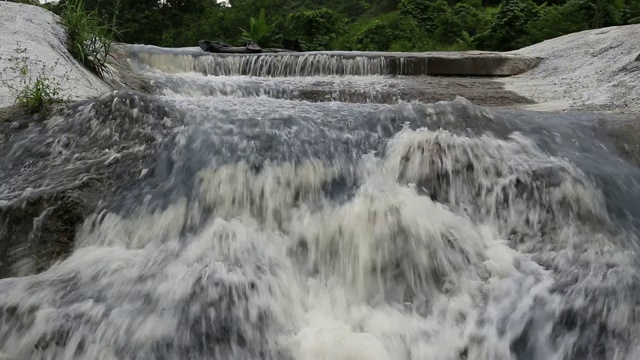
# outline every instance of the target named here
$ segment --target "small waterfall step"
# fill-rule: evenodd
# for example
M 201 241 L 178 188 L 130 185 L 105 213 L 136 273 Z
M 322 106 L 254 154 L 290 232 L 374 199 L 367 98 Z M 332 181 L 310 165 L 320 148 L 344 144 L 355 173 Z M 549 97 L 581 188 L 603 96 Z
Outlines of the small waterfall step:
M 457 52 L 393 53 L 381 52 L 349 52 L 343 51 L 321 52 L 300 52 L 248 54 L 207 53 L 198 48 L 166 48 L 144 45 L 128 45 L 131 58 L 161 71 L 174 73 L 195 71 L 211 75 L 276 77 L 303 76 L 352 75 L 358 76 L 377 75 L 394 75 L 417 76 L 425 75 L 440 76 L 466 76 L 501 77 L 517 75 L 529 71 L 539 64 L 542 59 L 498 52 L 483 52 L 479 51 Z

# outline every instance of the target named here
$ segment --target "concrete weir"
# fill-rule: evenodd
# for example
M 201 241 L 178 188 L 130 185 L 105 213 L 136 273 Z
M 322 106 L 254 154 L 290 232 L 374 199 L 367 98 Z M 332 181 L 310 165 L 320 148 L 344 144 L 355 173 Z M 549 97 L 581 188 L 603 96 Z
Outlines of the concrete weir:
M 450 52 L 446 53 L 426 53 L 427 75 L 442 76 L 480 76 L 497 77 L 518 75 L 526 72 L 537 66 L 542 60 L 542 58 L 534 57 L 529 57 L 492 52 Z
M 130 56 L 144 64 L 166 72 L 178 72 L 193 71 L 213 75 L 242 75 L 268 77 L 349 75 L 395 75 L 418 76 L 424 75 L 445 76 L 500 77 L 517 75 L 529 71 L 540 63 L 541 58 L 493 52 L 435 52 L 413 53 L 357 52 L 325 52 L 242 54 L 215 54 L 204 52 L 197 48 L 164 48 L 140 45 L 128 45 Z

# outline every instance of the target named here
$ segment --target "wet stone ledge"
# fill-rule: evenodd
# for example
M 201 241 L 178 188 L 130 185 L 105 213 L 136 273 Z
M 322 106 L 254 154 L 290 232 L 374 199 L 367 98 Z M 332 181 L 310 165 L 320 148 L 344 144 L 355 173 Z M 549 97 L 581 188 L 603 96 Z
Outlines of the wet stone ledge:
M 536 67 L 543 59 L 503 53 L 470 51 L 466 52 L 387 53 L 381 52 L 319 52 L 252 54 L 214 54 L 191 48 L 178 48 L 174 49 L 137 45 L 129 45 L 130 57 L 144 64 L 166 72 L 181 72 L 194 71 L 212 75 L 242 75 L 272 77 L 302 76 L 351 75 L 359 76 L 378 75 L 422 76 L 426 75 L 439 76 L 504 77 L 522 74 Z

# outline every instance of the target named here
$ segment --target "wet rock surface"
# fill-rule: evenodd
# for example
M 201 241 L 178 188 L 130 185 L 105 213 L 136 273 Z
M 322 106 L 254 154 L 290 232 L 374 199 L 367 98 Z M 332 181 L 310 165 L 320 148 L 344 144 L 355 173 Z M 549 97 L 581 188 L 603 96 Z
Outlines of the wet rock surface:
M 19 111 L 10 112 L 12 121 L 1 123 L 0 160 L 1 172 L 0 220 L 0 277 L 32 274 L 44 270 L 53 262 L 61 258 L 73 249 L 76 233 L 87 216 L 99 210 L 99 206 L 108 206 L 120 193 L 140 179 L 144 162 L 153 162 L 153 156 L 167 139 L 172 128 L 179 125 L 181 120 L 178 111 L 143 94 L 134 92 L 116 92 L 97 99 L 79 102 L 43 121 L 42 117 L 26 115 Z
M 95 210 L 97 202 L 81 189 L 67 191 L 46 193 L 8 205 L 0 206 L 0 223 L 2 227 L 0 234 L 0 277 L 23 276 L 40 272 L 46 269 L 54 262 L 61 259 L 73 250 L 75 237 L 79 226 L 88 214 Z M 90 192 L 95 189 L 83 189 Z
M 73 105 L 47 118 L 23 118 L 18 111 L 0 124 L 0 278 L 0 302 L 0 356 L 19 359 L 123 358 L 346 359 L 444 358 L 493 359 L 497 357 L 537 360 L 582 358 L 608 360 L 620 354 L 636 359 L 634 343 L 640 334 L 640 321 L 633 315 L 640 302 L 640 280 L 636 252 L 640 230 L 640 170 L 619 153 L 619 143 L 630 145 L 628 157 L 635 157 L 635 138 L 621 117 L 598 113 L 542 113 L 512 109 L 526 102 L 490 80 L 327 75 L 289 78 L 203 75 L 190 70 L 169 75 L 135 63 L 128 70 L 139 78 L 119 81 L 117 87 L 148 85 L 147 92 L 119 91 Z
M 457 96 L 463 97 L 476 104 L 484 106 L 514 107 L 525 104 L 532 104 L 533 101 L 513 92 L 505 90 L 501 83 L 497 81 L 480 78 L 446 77 L 430 77 L 404 78 L 396 87 L 375 92 L 358 90 L 348 90 L 312 88 L 298 90 L 297 95 L 302 99 L 310 101 L 344 101 L 358 103 L 384 103 L 391 104 L 400 101 L 417 101 L 427 103 L 433 103 L 441 101 L 451 101 Z
M 178 49 L 139 45 L 129 45 L 130 52 L 137 58 L 164 71 L 171 71 L 171 67 L 157 66 L 177 61 L 188 62 L 191 69 L 211 75 L 241 75 L 274 77 L 289 76 L 310 76 L 338 74 L 343 75 L 396 75 L 419 76 L 429 75 L 438 76 L 474 76 L 497 77 L 518 75 L 535 68 L 542 59 L 538 57 L 496 52 L 474 51 L 448 52 L 369 52 L 347 51 L 322 51 L 297 53 L 285 52 L 269 54 L 210 54 L 199 49 L 187 48 Z
M 628 115 L 619 117 L 616 121 L 604 121 L 600 123 L 599 127 L 602 132 L 609 134 L 612 138 L 618 151 L 629 161 L 639 168 L 640 166 L 640 120 L 639 116 Z
M 94 100 L 81 101 L 66 108 L 61 106 L 51 113 L 31 114 L 17 106 L 0 109 L 0 154 L 6 170 L 1 176 L 4 183 L 0 207 L 0 224 L 4 224 L 0 236 L 0 277 L 34 274 L 43 270 L 73 251 L 75 234 L 87 217 L 100 209 L 115 206 L 119 193 L 146 177 L 154 177 L 156 172 L 163 172 L 166 162 L 158 159 L 164 139 L 157 139 L 156 134 L 162 120 L 179 118 L 177 109 L 164 109 L 159 100 L 144 94 L 161 92 L 163 88 L 135 70 L 128 60 L 125 46 L 116 45 L 109 61 L 113 70 L 105 79 L 108 85 L 120 91 Z M 357 89 L 340 91 L 331 87 L 333 83 L 311 83 L 308 89 L 300 89 L 288 95 L 293 98 L 315 102 L 342 101 L 357 103 L 395 103 L 399 101 L 418 101 L 428 103 L 451 100 L 460 94 L 479 104 L 491 106 L 514 106 L 531 101 L 514 93 L 503 90 L 500 83 L 485 79 L 422 77 L 402 79 L 398 86 L 374 93 Z M 26 142 L 32 143 L 35 138 L 40 139 L 40 147 L 25 146 Z M 56 184 L 56 178 L 67 182 Z M 124 89 L 132 89 L 143 92 L 132 92 Z M 152 123 L 137 120 L 145 118 Z
M 0 146 L 2 221 L 1 276 L 15 278 L 0 280 L 0 342 L 4 351 L 19 358 L 91 358 L 93 354 L 113 353 L 125 358 L 163 357 L 301 359 L 333 351 L 315 333 L 307 334 L 307 306 L 315 306 L 315 300 L 349 302 L 360 309 L 352 319 L 331 305 L 313 310 L 344 320 L 349 344 L 363 333 L 379 334 L 373 343 L 383 350 L 398 344 L 383 335 L 390 332 L 415 339 L 397 346 L 403 356 L 429 346 L 440 354 L 477 359 L 499 351 L 519 358 L 546 359 L 549 353 L 570 351 L 595 359 L 606 359 L 616 351 L 626 351 L 635 334 L 635 319 L 625 317 L 616 324 L 619 309 L 638 303 L 632 256 L 618 249 L 614 236 L 634 232 L 627 220 L 637 217 L 640 191 L 624 191 L 640 174 L 609 148 L 613 141 L 595 125 L 617 120 L 604 114 L 582 113 L 549 114 L 478 106 L 460 97 L 450 102 L 393 104 L 304 101 L 258 96 L 262 88 L 232 96 L 208 95 L 190 98 L 177 81 L 169 82 L 179 95 L 149 95 L 130 91 L 116 92 L 74 105 L 45 121 L 31 121 L 7 134 Z M 444 347 L 438 336 L 424 336 L 427 326 L 472 332 L 473 336 Z M 359 320 L 383 315 L 384 328 Z M 326 280 L 343 290 L 327 298 Z M 450 311 L 455 315 L 443 323 L 434 314 Z M 282 346 L 276 339 L 300 333 Z M 359 354 L 370 347 L 359 346 L 349 354 Z M 315 345 L 311 350 L 295 342 Z M 319 79 L 315 86 L 330 86 Z
M 5 1 L 0 1 L 0 31 L 3 35 L 0 39 L 0 76 L 12 78 L 9 73 L 5 71 L 15 65 L 16 50 L 20 51 L 20 58 L 25 58 L 33 74 L 43 66 L 46 68 L 46 74 L 48 78 L 64 79 L 62 86 L 58 91 L 61 96 L 74 100 L 79 100 L 94 96 L 98 96 L 109 91 L 109 87 L 97 77 L 77 62 L 66 49 L 66 32 L 58 16 L 42 7 Z M 3 84 L 0 88 L 0 107 L 13 106 L 15 93 Z

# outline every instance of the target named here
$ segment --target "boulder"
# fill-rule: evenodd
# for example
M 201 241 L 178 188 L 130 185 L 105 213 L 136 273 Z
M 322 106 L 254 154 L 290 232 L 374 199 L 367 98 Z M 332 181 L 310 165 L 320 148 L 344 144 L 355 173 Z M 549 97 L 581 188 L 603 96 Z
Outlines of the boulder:
M 56 192 L 43 194 L 6 205 L 0 206 L 0 221 L 3 225 L 0 234 L 0 278 L 19 275 L 27 275 L 43 271 L 53 263 L 71 252 L 74 242 L 75 234 L 87 214 L 91 212 L 90 203 L 87 194 L 79 189 Z

